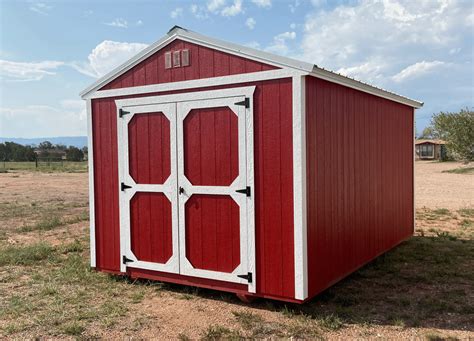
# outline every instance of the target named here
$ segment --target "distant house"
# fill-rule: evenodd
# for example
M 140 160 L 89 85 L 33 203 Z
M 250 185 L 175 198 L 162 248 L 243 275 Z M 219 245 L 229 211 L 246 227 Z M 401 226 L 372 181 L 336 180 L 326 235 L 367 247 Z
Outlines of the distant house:
M 34 152 L 38 159 L 53 159 L 57 160 L 61 159 L 62 160 L 66 160 L 66 151 L 61 149 L 40 149 L 38 148 L 34 150 Z
M 442 150 L 445 144 L 445 141 L 437 139 L 417 139 L 415 142 L 415 151 L 417 160 L 440 160 L 442 157 Z

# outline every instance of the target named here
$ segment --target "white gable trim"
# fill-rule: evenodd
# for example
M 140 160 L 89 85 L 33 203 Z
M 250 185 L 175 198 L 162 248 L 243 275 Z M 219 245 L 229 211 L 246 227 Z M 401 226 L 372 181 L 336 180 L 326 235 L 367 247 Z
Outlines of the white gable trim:
M 313 64 L 307 63 L 276 55 L 231 43 L 204 36 L 194 32 L 185 30 L 180 28 L 177 28 L 161 39 L 143 50 L 126 62 L 116 68 L 95 82 L 80 93 L 83 98 L 90 93 L 99 89 L 114 79 L 121 75 L 175 40 L 178 39 L 203 46 L 242 57 L 282 68 L 290 68 L 310 73 L 313 68 Z

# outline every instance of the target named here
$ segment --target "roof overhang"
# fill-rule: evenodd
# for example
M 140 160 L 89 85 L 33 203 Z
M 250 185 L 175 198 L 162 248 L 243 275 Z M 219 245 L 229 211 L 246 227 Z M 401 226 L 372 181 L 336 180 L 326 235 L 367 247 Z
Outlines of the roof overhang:
M 178 39 L 225 52 L 285 69 L 292 69 L 312 76 L 330 81 L 378 96 L 392 100 L 416 108 L 420 108 L 423 103 L 370 85 L 321 68 L 313 64 L 277 55 L 232 43 L 205 36 L 178 26 L 174 26 L 163 38 L 152 44 L 124 63 L 111 71 L 99 79 L 81 92 L 80 97 L 85 98 L 97 91 L 111 81 L 129 70 L 161 49 L 173 41 Z

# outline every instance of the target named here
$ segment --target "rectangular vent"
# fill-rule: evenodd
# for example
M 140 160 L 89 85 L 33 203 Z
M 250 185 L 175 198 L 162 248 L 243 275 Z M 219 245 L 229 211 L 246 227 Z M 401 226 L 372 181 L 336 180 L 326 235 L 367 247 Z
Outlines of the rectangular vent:
M 173 54 L 173 67 L 179 67 L 181 66 L 180 61 L 180 51 L 174 51 Z
M 187 49 L 183 49 L 181 52 L 181 62 L 183 67 L 185 66 L 189 66 L 190 63 L 189 58 L 189 50 Z
M 165 52 L 165 69 L 168 69 L 172 67 L 172 62 L 171 58 L 172 60 L 171 52 Z

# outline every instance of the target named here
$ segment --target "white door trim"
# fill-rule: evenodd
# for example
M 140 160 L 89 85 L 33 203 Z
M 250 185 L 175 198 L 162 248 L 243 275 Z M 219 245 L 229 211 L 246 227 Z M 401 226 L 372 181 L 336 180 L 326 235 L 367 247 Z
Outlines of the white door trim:
M 233 106 L 232 110 L 243 111 L 243 120 L 239 120 L 239 131 L 245 131 L 245 147 L 238 150 L 246 151 L 245 162 L 239 162 L 239 175 L 244 174 L 241 179 L 247 178 L 243 187 L 250 186 L 252 195 L 248 197 L 234 191 L 217 186 L 190 186 L 188 181 L 188 193 L 204 190 L 210 193 L 227 193 L 238 203 L 247 207 L 244 211 L 245 216 L 241 218 L 241 222 L 245 220 L 247 227 L 247 237 L 246 245 L 241 245 L 241 251 L 246 249 L 246 257 L 240 259 L 246 263 L 246 272 L 252 272 L 253 276 L 251 283 L 237 277 L 239 281 L 235 280 L 236 276 L 223 273 L 219 272 L 217 277 L 215 272 L 197 269 L 194 273 L 188 275 L 244 284 L 248 284 L 248 292 L 256 293 L 255 252 L 254 171 L 253 154 L 253 95 L 256 86 L 243 87 L 157 96 L 123 99 L 115 100 L 118 115 L 120 108 L 132 113 L 125 116 L 128 123 L 133 115 L 132 114 L 157 111 L 157 105 L 176 105 L 180 104 L 185 106 L 193 101 L 213 100 L 216 105 L 227 98 L 238 98 L 242 99 L 249 98 L 249 109 L 242 106 Z M 120 124 L 121 119 L 118 119 L 119 177 L 119 186 L 122 178 L 133 184 L 132 189 L 128 189 L 129 195 L 122 195 L 124 201 L 128 199 L 139 189 L 143 191 L 163 191 L 166 184 L 161 185 L 137 185 L 123 168 L 124 161 L 119 160 L 125 156 L 123 146 L 128 145 L 128 134 L 124 129 L 124 124 Z M 126 213 L 122 215 L 122 204 L 121 202 L 120 225 L 121 254 L 126 254 L 127 242 L 123 239 L 126 235 L 124 219 L 129 219 L 129 207 Z M 154 267 L 155 263 L 135 262 L 130 266 L 154 270 L 171 272 L 168 270 L 159 270 Z M 177 168 L 178 160 L 172 158 L 172 162 Z M 178 195 L 177 184 L 176 181 L 174 194 Z M 122 264 L 121 271 L 126 271 L 126 266 Z M 177 151 L 175 155 L 182 155 L 182 151 Z M 129 253 L 131 259 L 135 259 L 133 254 Z M 178 241 L 178 251 L 182 247 Z M 179 239 L 185 235 L 180 232 Z M 176 273 L 181 270 L 178 265 Z M 128 160 L 128 154 L 124 157 Z M 234 271 L 240 270 L 241 266 Z
M 128 113 L 119 119 L 119 113 L 122 108 L 117 105 L 117 128 L 118 136 L 119 192 L 120 237 L 121 263 L 121 272 L 125 272 L 127 265 L 121 260 L 124 255 L 133 262 L 129 266 L 150 270 L 161 271 L 173 273 L 179 273 L 178 215 L 177 208 L 177 180 L 176 157 L 176 106 L 173 102 L 164 104 L 156 104 L 145 106 L 138 106 L 126 108 Z M 162 112 L 170 122 L 170 174 L 166 181 L 162 184 L 137 184 L 130 174 L 129 160 L 128 125 L 135 115 L 147 114 L 154 112 Z M 138 260 L 136 256 L 131 249 L 131 232 L 130 209 L 130 201 L 137 192 L 155 192 L 162 193 L 167 197 L 171 204 L 172 218 L 172 255 L 165 264 L 155 263 Z M 119 189 L 122 182 L 132 187 L 122 191 Z
M 235 96 L 229 97 L 181 102 L 177 102 L 178 152 L 178 183 L 184 190 L 179 198 L 180 250 L 180 272 L 185 275 L 200 277 L 229 282 L 244 284 L 249 284 L 247 280 L 238 277 L 237 275 L 248 273 L 248 254 L 247 249 L 249 241 L 247 217 L 247 195 L 235 192 L 248 186 L 247 179 L 247 168 L 249 168 L 249 161 L 246 155 L 246 140 L 247 136 L 246 131 L 246 107 L 235 105 L 235 103 L 245 100 L 245 96 Z M 193 109 L 206 108 L 217 108 L 220 107 L 228 107 L 238 116 L 238 156 L 239 174 L 229 186 L 206 186 L 192 185 L 184 173 L 184 121 L 186 117 Z M 230 196 L 239 207 L 240 215 L 239 221 L 240 225 L 240 264 L 230 273 L 199 269 L 194 267 L 186 257 L 186 234 L 185 207 L 187 200 L 194 194 L 203 194 L 226 195 Z

